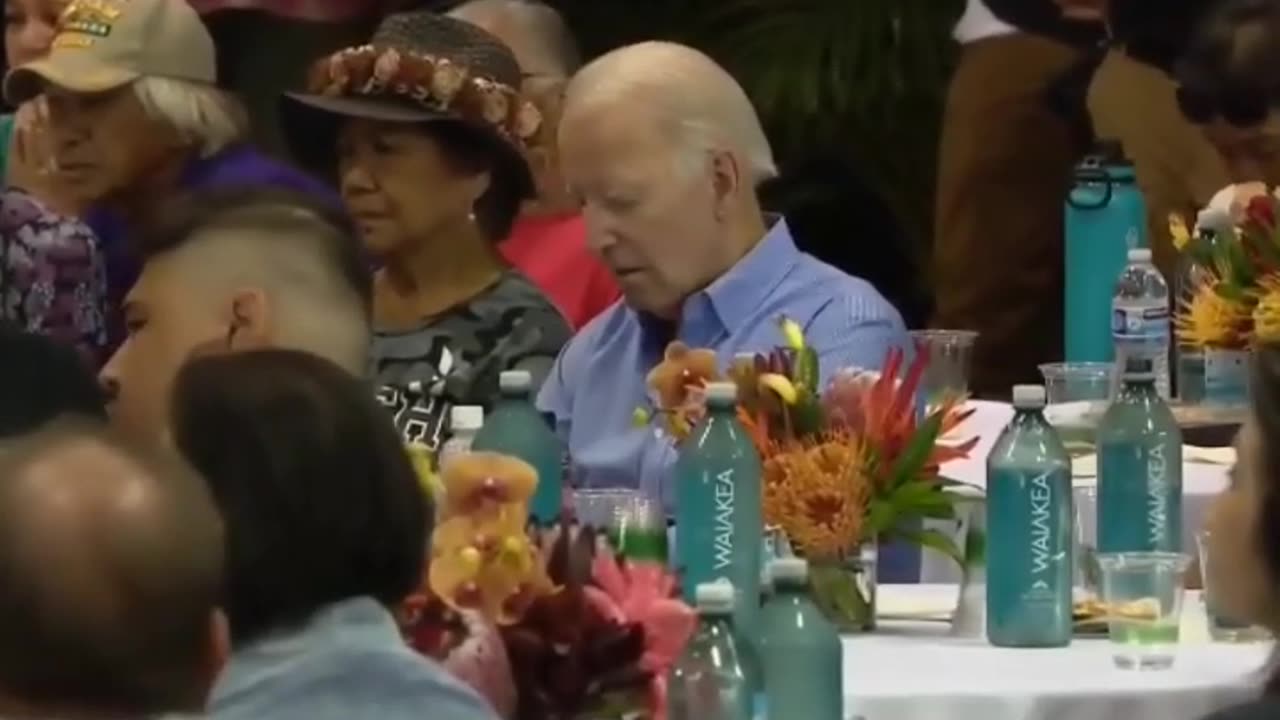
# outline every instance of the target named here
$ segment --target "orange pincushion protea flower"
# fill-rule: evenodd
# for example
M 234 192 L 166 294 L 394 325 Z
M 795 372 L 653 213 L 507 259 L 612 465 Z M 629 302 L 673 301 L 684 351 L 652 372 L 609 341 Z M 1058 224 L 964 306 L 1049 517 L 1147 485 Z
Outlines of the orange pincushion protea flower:
M 1224 297 L 1219 293 L 1212 282 L 1203 282 L 1190 297 L 1181 301 L 1181 311 L 1174 320 L 1179 340 L 1184 344 L 1196 347 L 1229 348 L 1243 345 L 1250 329 L 1251 307 L 1247 304 Z
M 855 439 L 840 435 L 830 437 L 815 445 L 794 445 L 771 452 L 764 463 L 763 509 L 766 524 L 781 527 L 794 547 L 806 556 L 815 559 L 834 559 L 847 555 L 862 539 L 863 523 L 873 489 L 866 472 L 867 456 L 862 445 Z

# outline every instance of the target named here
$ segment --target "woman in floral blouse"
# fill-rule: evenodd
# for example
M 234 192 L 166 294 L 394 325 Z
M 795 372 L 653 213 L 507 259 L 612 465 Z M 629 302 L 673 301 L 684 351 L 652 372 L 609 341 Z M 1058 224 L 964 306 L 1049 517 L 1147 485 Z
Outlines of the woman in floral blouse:
M 105 265 L 96 237 L 84 222 L 55 213 L 23 190 L 9 188 L 0 193 L 0 317 L 23 329 L 44 334 L 75 347 L 96 366 L 104 357 L 107 339 L 104 317 L 106 292 Z

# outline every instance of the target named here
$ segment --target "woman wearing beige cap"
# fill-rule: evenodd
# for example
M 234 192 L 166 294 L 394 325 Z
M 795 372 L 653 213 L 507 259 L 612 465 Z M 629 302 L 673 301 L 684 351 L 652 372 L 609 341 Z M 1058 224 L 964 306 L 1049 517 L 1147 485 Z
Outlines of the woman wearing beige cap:
M 341 194 L 369 250 L 383 264 L 374 281 L 374 336 L 370 352 L 379 396 L 392 410 L 406 440 L 437 448 L 448 432 L 445 422 L 451 404 L 488 405 L 497 397 L 499 372 L 512 369 L 528 370 L 539 385 L 571 332 L 565 320 L 541 291 L 502 259 L 495 245 L 507 236 L 524 200 L 532 195 L 533 182 L 521 149 L 539 128 L 539 113 L 519 94 L 520 70 L 509 49 L 490 34 L 461 20 L 419 11 L 392 15 L 383 21 L 368 45 L 343 50 L 315 64 L 307 92 L 288 95 L 283 108 L 284 127 L 297 155 L 338 174 Z
M 72 0 L 60 17 L 49 53 L 9 71 L 4 82 L 4 98 L 15 106 L 42 95 L 48 109 L 48 126 L 57 183 L 88 209 L 85 218 L 101 242 L 107 259 L 110 306 L 114 308 L 137 277 L 137 263 L 125 239 L 129 228 L 145 220 L 171 193 L 202 187 L 247 184 L 282 185 L 331 197 L 331 190 L 304 174 L 268 159 L 246 144 L 247 122 L 240 102 L 217 88 L 215 46 L 199 17 L 185 0 Z

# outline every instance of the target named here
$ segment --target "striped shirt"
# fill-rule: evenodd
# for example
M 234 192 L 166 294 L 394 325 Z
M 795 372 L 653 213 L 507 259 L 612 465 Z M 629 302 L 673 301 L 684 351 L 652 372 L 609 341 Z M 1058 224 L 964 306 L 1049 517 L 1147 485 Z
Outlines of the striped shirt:
M 721 367 L 726 369 L 736 353 L 766 351 L 782 343 L 777 320 L 784 315 L 803 325 L 809 343 L 818 352 L 824 381 L 838 369 L 848 367 L 880 369 L 890 348 L 910 345 L 900 313 L 869 284 L 798 250 L 784 220 L 778 220 L 758 245 L 721 277 L 685 301 L 677 331 L 662 333 L 657 321 L 618 302 L 586 326 L 563 350 L 539 395 L 539 408 L 555 416 L 558 429 L 570 448 L 574 484 L 580 487 L 636 487 L 674 507 L 674 488 L 670 478 L 676 454 L 670 440 L 651 429 L 633 427 L 634 410 L 646 402 L 645 376 L 660 360 L 670 339 L 717 351 Z

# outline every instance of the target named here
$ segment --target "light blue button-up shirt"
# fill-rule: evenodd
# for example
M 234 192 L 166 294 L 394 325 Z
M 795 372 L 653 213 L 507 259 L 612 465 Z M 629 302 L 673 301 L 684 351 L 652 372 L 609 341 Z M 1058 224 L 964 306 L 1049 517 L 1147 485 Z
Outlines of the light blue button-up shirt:
M 573 480 L 580 487 L 637 487 L 652 497 L 662 497 L 668 508 L 674 505 L 674 488 L 670 478 L 676 454 L 670 440 L 650 428 L 636 428 L 632 420 L 635 408 L 647 402 L 646 375 L 661 360 L 667 340 L 679 339 L 691 347 L 715 349 L 722 367 L 726 368 L 737 353 L 766 351 L 783 343 L 777 319 L 784 314 L 800 324 L 819 356 L 823 381 L 844 366 L 880 369 L 890 348 L 910 345 L 900 314 L 869 284 L 797 250 L 785 221 L 777 220 L 760 243 L 724 275 L 685 301 L 675 337 L 663 337 L 655 328 L 661 323 L 619 302 L 588 324 L 563 350 L 538 396 L 539 409 L 555 415 L 557 427 L 571 451 Z
M 419 655 L 405 644 L 390 613 L 373 598 L 362 597 L 340 602 L 319 611 L 304 627 L 262 639 L 236 650 L 213 687 L 208 715 L 211 720 L 353 720 L 364 718 L 383 720 L 497 720 L 496 714 L 477 694 L 457 680 L 441 666 Z

